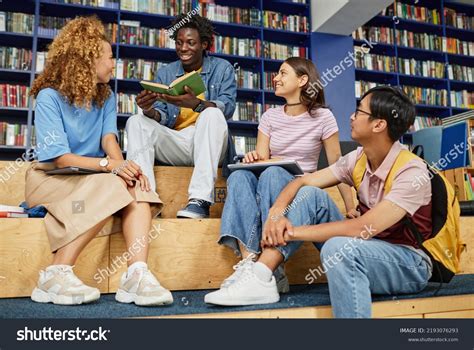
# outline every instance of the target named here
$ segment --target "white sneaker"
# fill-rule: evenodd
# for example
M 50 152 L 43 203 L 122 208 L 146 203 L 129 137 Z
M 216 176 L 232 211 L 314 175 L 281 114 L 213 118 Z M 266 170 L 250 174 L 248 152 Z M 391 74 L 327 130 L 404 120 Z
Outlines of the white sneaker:
M 32 292 L 31 299 L 36 302 L 43 303 L 52 303 L 62 305 L 77 305 L 94 301 L 100 298 L 100 291 L 96 288 L 90 287 L 84 284 L 73 272 L 73 266 L 63 265 L 57 265 L 44 271 L 40 271 L 40 275 L 37 286 Z
M 241 269 L 242 271 L 236 280 L 227 287 L 218 290 L 207 294 L 204 300 L 206 303 L 225 306 L 240 306 L 247 305 L 266 304 L 278 302 L 280 300 L 275 279 L 273 275 L 269 283 L 262 281 L 253 273 L 253 267 L 255 263 L 251 261 L 245 264 Z
M 153 274 L 146 268 L 141 269 L 137 269 L 131 274 L 133 275 L 127 277 L 127 271 L 122 275 L 120 285 L 115 297 L 118 302 L 127 303 L 132 303 L 142 306 L 164 305 L 173 303 L 173 298 L 171 292 L 160 285 L 160 284 Z
M 228 287 L 239 278 L 242 273 L 243 272 L 246 265 L 253 262 L 256 257 L 257 256 L 253 253 L 252 253 L 244 259 L 240 261 L 235 265 L 233 266 L 234 272 L 227 278 L 223 281 L 220 287 L 221 288 L 226 288 Z

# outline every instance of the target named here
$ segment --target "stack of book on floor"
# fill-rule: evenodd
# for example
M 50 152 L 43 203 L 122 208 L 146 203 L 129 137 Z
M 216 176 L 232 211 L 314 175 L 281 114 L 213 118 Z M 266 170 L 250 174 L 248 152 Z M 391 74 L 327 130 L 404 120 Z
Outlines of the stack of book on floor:
M 25 212 L 24 208 L 16 206 L 0 205 L 0 218 L 28 218 L 28 214 Z

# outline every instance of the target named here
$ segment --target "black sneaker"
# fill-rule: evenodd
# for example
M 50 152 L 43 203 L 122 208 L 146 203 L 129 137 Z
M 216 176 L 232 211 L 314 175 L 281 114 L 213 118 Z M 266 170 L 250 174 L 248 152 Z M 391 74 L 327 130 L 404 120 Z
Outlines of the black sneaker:
M 177 212 L 177 218 L 187 218 L 196 219 L 209 218 L 209 210 L 211 203 L 204 200 L 198 199 L 190 199 L 186 207 L 183 209 Z

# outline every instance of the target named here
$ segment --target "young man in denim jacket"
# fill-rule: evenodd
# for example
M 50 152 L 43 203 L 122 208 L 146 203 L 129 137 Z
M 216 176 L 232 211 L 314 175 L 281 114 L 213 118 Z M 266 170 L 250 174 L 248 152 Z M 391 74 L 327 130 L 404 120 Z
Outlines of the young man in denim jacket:
M 198 15 L 189 16 L 184 14 L 177 16 L 169 32 L 176 43 L 176 52 L 180 59 L 158 70 L 156 82 L 168 85 L 173 81 L 188 72 L 195 70 L 200 73 L 206 87 L 206 92 L 196 96 L 190 88 L 186 88 L 187 94 L 179 96 L 171 96 L 142 91 L 135 100 L 144 113 L 131 116 L 127 122 L 128 143 L 127 158 L 136 162 L 143 170 L 150 180 L 152 188 L 156 190 L 153 168 L 155 159 L 163 163 L 175 166 L 195 166 L 188 190 L 189 201 L 186 207 L 177 213 L 177 217 L 190 218 L 204 218 L 209 216 L 209 208 L 213 201 L 213 190 L 219 164 L 225 165 L 232 161 L 235 153 L 229 134 L 226 120 L 232 117 L 236 102 L 236 84 L 234 68 L 228 61 L 207 55 L 207 51 L 211 48 L 213 40 L 213 27 L 209 20 Z

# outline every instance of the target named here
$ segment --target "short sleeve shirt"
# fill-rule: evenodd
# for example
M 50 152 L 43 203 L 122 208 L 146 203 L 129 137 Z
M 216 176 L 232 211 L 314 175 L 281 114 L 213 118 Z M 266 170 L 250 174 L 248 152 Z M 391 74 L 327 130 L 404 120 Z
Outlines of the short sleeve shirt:
M 57 91 L 51 88 L 45 88 L 39 92 L 36 100 L 35 113 L 36 150 L 38 161 L 51 161 L 60 156 L 69 153 L 91 157 L 104 157 L 104 152 L 101 145 L 102 137 L 108 134 L 114 134 L 118 138 L 116 106 L 115 97 L 113 92 L 101 108 L 93 105 L 89 111 L 84 108 L 78 108 L 68 103 L 64 97 Z

